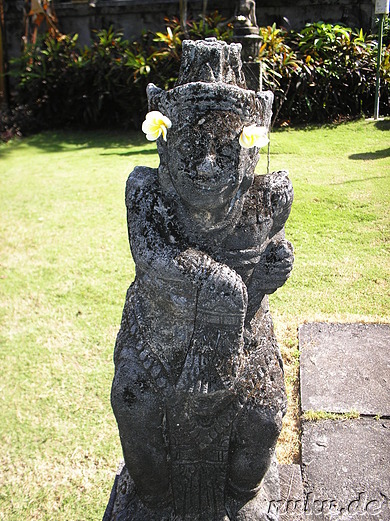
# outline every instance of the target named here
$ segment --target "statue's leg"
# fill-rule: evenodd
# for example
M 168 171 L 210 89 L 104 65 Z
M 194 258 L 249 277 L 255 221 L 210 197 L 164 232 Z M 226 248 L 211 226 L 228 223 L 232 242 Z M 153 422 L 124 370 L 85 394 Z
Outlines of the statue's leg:
M 144 504 L 152 509 L 158 509 L 166 506 L 170 503 L 171 497 L 167 448 L 164 438 L 164 397 L 155 390 L 148 374 L 143 368 L 135 355 L 129 349 L 125 356 L 121 355 L 121 360 L 117 366 L 112 387 L 111 401 L 118 425 L 125 463 L 135 484 L 138 495 Z
M 281 429 L 281 414 L 276 414 L 268 407 L 245 407 L 236 420 L 233 430 L 229 453 L 228 487 L 227 491 L 230 496 L 240 500 L 248 500 L 255 496 L 271 462 L 277 440 Z

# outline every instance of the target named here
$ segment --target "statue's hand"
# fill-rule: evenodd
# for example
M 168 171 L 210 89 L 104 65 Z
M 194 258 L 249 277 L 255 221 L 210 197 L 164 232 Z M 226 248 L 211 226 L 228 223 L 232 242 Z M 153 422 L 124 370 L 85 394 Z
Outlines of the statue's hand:
M 237 353 L 243 348 L 243 329 L 247 306 L 247 289 L 239 274 L 224 264 L 215 261 L 207 255 L 197 250 L 186 250 L 176 259 L 191 278 L 197 287 L 197 296 L 195 324 L 190 346 L 182 372 L 177 384 L 177 389 L 182 390 L 201 392 L 208 392 L 212 388 L 228 388 L 237 371 Z
M 227 326 L 229 323 L 238 325 L 245 314 L 247 305 L 247 289 L 239 274 L 224 264 L 215 263 L 209 271 L 205 280 L 200 289 L 198 299 L 198 309 L 203 313 L 213 313 Z M 237 319 L 232 319 L 234 315 Z
M 293 265 L 294 258 L 292 244 L 288 241 L 283 239 L 279 241 L 271 241 L 263 253 L 253 273 L 250 285 L 256 287 L 256 291 L 266 294 L 272 293 L 284 284 L 290 275 Z
M 247 292 L 246 287 L 240 276 L 237 272 L 225 265 L 214 260 L 208 255 L 198 250 L 190 248 L 178 255 L 175 260 L 185 273 L 198 288 L 198 311 L 205 314 L 210 313 L 212 314 L 214 309 L 216 314 L 234 314 L 238 316 L 245 314 L 247 303 Z

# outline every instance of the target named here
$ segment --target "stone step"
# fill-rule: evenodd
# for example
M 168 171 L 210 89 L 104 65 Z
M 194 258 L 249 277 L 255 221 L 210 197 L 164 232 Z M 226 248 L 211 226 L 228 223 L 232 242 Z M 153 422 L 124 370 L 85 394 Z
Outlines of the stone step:
M 390 361 L 389 357 L 390 345 L 390 324 L 346 324 L 312 323 L 301 326 L 299 330 L 301 402 L 303 412 L 310 410 L 322 410 L 330 412 L 345 413 L 355 410 L 361 414 L 370 415 L 390 416 Z
M 362 416 L 354 419 L 341 418 L 302 422 L 302 473 L 305 502 L 303 519 L 323 521 L 390 521 L 390 419 L 390 379 L 389 362 L 390 324 L 339 324 L 313 323 L 302 326 L 299 331 L 299 344 L 301 352 L 301 400 L 303 412 L 311 411 L 324 411 L 332 413 L 347 413 L 354 410 Z
M 278 510 L 279 514 L 279 521 L 300 521 L 304 519 L 303 513 L 304 511 L 304 492 L 300 465 L 296 464 L 289 465 L 279 465 L 280 493 L 281 499 Z
M 390 420 L 375 420 L 369 417 L 351 420 L 325 420 L 314 422 L 304 422 L 302 436 L 302 470 L 305 498 L 305 519 L 309 520 L 344 521 L 350 520 L 369 521 L 390 521 L 389 501 L 390 497 Z

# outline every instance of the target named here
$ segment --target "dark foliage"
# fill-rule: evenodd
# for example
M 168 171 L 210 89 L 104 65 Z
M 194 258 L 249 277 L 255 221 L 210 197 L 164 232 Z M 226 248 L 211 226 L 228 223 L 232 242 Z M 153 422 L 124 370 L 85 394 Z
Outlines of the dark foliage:
M 274 91 L 276 95 L 276 117 L 278 122 L 301 123 L 327 122 L 373 114 L 376 78 L 377 42 L 374 36 L 364 34 L 362 30 L 355 30 L 339 25 L 334 25 L 318 22 L 307 26 L 299 32 L 287 32 L 274 26 L 261 29 L 263 44 L 260 51 L 260 59 L 265 65 L 265 87 Z M 381 72 L 381 112 L 385 115 L 390 114 L 389 96 L 390 92 L 390 47 L 385 47 L 382 61 Z
M 0 131 L 4 140 L 12 135 L 59 127 L 110 128 L 139 128 L 147 110 L 145 90 L 149 81 L 165 88 L 172 87 L 178 75 L 181 55 L 181 43 L 184 38 L 198 39 L 213 36 L 231 42 L 233 28 L 215 11 L 204 19 L 188 21 L 185 35 L 177 18 L 166 19 L 166 32 L 145 33 L 138 42 L 129 42 L 111 28 L 99 31 L 90 47 L 78 47 L 77 36 L 65 36 L 58 40 L 47 36 L 36 45 L 28 47 L 19 59 L 14 61 L 11 73 L 17 86 L 11 113 L 1 115 Z M 274 124 L 288 124 L 326 122 L 372 114 L 374 105 L 377 46 L 376 36 L 342 26 L 318 22 L 307 26 L 299 32 L 288 31 L 274 26 L 259 29 L 263 40 L 258 59 L 263 63 L 263 86 L 276 92 Z M 381 71 L 381 114 L 390 115 L 390 65 L 389 24 L 386 23 L 384 35 L 384 48 Z

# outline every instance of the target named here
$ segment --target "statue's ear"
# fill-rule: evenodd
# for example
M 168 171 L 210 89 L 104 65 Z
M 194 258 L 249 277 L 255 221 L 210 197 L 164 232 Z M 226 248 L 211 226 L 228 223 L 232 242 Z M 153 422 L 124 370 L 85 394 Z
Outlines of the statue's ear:
M 259 114 L 260 118 L 258 122 L 261 126 L 265 126 L 268 128 L 270 127 L 272 114 L 272 107 L 274 99 L 274 94 L 270 91 L 261 91 L 256 93 L 256 97 L 258 101 L 258 106 Z
M 158 110 L 159 100 L 161 93 L 165 91 L 152 83 L 149 83 L 146 89 L 147 94 L 149 111 L 156 110 Z

